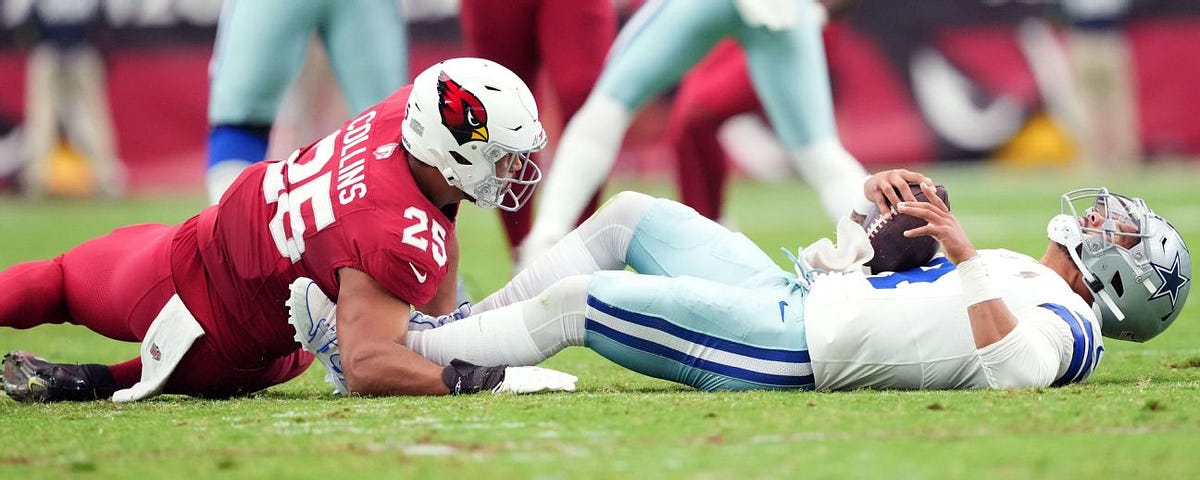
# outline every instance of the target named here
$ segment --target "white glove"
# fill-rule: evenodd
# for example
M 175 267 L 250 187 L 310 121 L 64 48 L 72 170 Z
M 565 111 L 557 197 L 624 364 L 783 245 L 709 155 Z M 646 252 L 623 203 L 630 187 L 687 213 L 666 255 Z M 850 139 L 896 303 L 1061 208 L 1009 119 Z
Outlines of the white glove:
M 462 302 L 453 313 L 440 316 L 431 316 L 419 311 L 414 310 L 410 316 L 408 330 L 411 331 L 423 331 L 439 327 L 470 316 L 473 305 L 469 302 Z
M 556 391 L 574 391 L 577 378 L 573 375 L 551 369 L 534 366 L 525 366 L 521 367 L 505 367 L 505 379 L 493 389 L 493 393 L 499 394 L 506 393 L 521 394 Z

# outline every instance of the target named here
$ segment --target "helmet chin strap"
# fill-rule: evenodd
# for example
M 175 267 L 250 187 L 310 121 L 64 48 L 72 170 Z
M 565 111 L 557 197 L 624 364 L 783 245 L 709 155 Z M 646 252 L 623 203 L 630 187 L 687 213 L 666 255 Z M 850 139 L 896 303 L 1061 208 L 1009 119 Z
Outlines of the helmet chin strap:
M 1076 217 L 1065 214 L 1059 214 L 1052 218 L 1047 227 L 1047 233 L 1050 240 L 1066 247 L 1067 252 L 1083 276 L 1087 286 L 1096 298 L 1103 302 L 1116 317 L 1118 321 L 1123 321 L 1125 317 L 1122 311 L 1108 293 L 1103 288 L 1103 284 L 1084 264 L 1077 251 L 1077 247 L 1081 244 L 1083 234 Z

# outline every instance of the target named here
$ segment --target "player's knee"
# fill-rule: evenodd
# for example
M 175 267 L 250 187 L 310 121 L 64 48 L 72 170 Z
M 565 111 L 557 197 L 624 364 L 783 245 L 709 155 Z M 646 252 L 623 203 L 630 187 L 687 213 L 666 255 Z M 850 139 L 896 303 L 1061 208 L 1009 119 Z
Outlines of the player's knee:
M 575 275 L 560 280 L 549 287 L 534 302 L 523 302 L 524 307 L 522 317 L 525 325 L 539 350 L 548 355 L 558 351 L 567 346 L 583 345 L 585 333 L 585 316 L 588 296 L 593 277 L 589 275 Z
M 592 275 L 572 275 L 556 282 L 550 286 L 540 295 L 545 301 L 538 303 L 557 305 L 566 305 L 576 303 L 586 303 L 586 298 L 592 279 Z
M 653 202 L 655 198 L 642 192 L 628 191 L 622 191 L 614 195 L 600 207 L 600 211 L 605 212 L 605 214 L 616 217 L 627 217 L 631 212 L 635 212 L 639 215 Z
M 621 225 L 633 228 L 638 223 L 655 200 L 654 197 L 642 193 L 631 191 L 623 191 L 616 194 L 604 203 L 580 229 L 585 233 L 598 231 L 608 226 Z

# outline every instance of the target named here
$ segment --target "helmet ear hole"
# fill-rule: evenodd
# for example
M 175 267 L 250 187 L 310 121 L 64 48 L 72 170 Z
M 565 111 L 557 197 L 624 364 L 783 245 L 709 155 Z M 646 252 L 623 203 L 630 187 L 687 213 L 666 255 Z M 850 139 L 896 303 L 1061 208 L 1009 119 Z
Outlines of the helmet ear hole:
M 1120 272 L 1115 272 L 1110 281 L 1110 284 L 1113 288 L 1118 298 L 1122 297 L 1124 294 L 1124 287 L 1121 281 L 1121 277 Z
M 448 153 L 454 158 L 457 163 L 461 165 L 470 166 L 471 162 L 467 159 L 457 152 L 452 150 Z

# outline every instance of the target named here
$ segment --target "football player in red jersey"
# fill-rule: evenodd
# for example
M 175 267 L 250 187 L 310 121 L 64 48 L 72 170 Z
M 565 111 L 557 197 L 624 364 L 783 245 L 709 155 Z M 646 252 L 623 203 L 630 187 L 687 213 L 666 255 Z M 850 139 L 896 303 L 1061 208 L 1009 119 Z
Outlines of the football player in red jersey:
M 9 396 L 19 401 L 85 400 L 110 397 L 125 402 L 166 393 L 218 398 L 245 394 L 287 381 L 303 372 L 314 359 L 295 342 L 311 345 L 316 332 L 296 332 L 288 322 L 289 283 L 300 276 L 311 278 L 340 304 L 341 357 L 346 383 L 357 393 L 377 395 L 470 393 L 486 389 L 504 393 L 573 388 L 575 377 L 543 369 L 528 371 L 501 366 L 437 365 L 403 347 L 411 307 L 444 313 L 453 309 L 454 282 L 458 257 L 453 225 L 459 201 L 516 211 L 527 201 L 541 174 L 528 157 L 547 142 L 531 92 L 513 72 L 491 61 L 463 57 L 438 63 L 378 104 L 366 110 L 329 135 L 295 151 L 287 160 L 252 165 L 240 176 L 220 202 L 177 226 L 149 224 L 126 227 L 82 244 L 53 259 L 16 264 L 0 273 L 0 325 L 20 329 L 53 322 L 83 325 L 112 339 L 142 342 L 142 356 L 113 366 L 54 364 L 26 352 L 13 352 L 4 357 L 3 384 Z
M 463 0 L 460 15 L 465 42 L 470 55 L 493 60 L 510 68 L 536 91 L 538 75 L 542 69 L 554 92 L 561 119 L 570 119 L 583 104 L 600 74 L 608 51 L 616 35 L 617 27 L 617 13 L 611 0 L 576 0 L 569 2 L 550 0 L 512 0 L 501 2 L 490 0 Z M 501 212 L 502 223 L 512 248 L 518 246 L 528 233 L 532 223 L 531 209 L 525 209 L 513 212 Z M 580 222 L 596 210 L 598 191 L 581 214 Z

